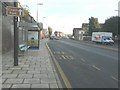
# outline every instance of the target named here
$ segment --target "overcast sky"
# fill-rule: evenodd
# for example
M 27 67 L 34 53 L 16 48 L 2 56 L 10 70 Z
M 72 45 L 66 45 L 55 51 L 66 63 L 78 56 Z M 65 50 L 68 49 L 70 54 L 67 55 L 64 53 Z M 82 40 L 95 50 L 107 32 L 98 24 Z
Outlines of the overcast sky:
M 38 11 L 39 9 L 38 17 L 38 21 L 40 22 L 44 22 L 46 26 L 50 26 L 52 27 L 54 31 L 62 31 L 66 33 L 72 33 L 72 30 L 74 27 L 81 28 L 82 23 L 87 23 L 90 21 L 88 20 L 90 17 L 94 17 L 98 18 L 99 22 L 100 23 L 104 23 L 106 19 L 110 18 L 112 16 L 116 16 L 118 14 L 116 10 L 118 9 L 118 1 L 120 0 L 18 0 L 20 1 L 22 5 L 28 5 L 31 14 L 35 19 L 36 21 L 37 4 L 38 3 L 43 3 L 43 5 L 38 5 Z M 43 18 L 44 17 L 46 18 Z

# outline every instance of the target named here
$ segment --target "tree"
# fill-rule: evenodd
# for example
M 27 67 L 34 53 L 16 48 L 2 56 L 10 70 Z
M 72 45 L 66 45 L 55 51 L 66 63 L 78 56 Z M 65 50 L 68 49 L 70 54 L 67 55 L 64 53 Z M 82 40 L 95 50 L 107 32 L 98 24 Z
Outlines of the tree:
M 112 32 L 114 36 L 116 35 L 120 35 L 120 31 L 118 29 L 118 22 L 120 25 L 120 17 L 116 16 L 112 16 L 114 17 L 111 17 L 105 21 L 104 25 L 102 29 L 104 30 L 102 31 L 111 32 Z
M 89 19 L 89 32 L 88 32 L 91 37 L 92 33 L 92 32 L 96 31 L 100 31 L 100 26 L 97 18 L 92 17 L 90 18 Z
M 48 27 L 49 37 L 52 35 L 52 31 L 53 31 L 51 27 L 50 26 Z

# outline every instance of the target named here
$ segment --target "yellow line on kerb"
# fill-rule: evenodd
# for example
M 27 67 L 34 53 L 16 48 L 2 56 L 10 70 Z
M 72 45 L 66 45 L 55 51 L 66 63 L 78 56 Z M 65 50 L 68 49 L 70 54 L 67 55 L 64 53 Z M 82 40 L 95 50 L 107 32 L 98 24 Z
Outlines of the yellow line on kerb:
M 60 74 L 66 86 L 67 89 L 68 87 L 68 90 L 71 89 L 69 90 L 73 90 L 71 85 L 69 81 L 63 71 L 59 64 L 55 58 L 52 52 L 47 43 L 46 42 L 46 46 L 52 56 L 55 63 Z

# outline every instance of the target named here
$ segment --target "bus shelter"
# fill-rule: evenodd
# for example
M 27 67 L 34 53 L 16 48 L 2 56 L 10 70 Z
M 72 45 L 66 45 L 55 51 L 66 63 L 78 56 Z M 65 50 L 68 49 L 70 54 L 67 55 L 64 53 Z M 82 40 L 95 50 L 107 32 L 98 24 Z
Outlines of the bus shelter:
M 40 26 L 40 24 L 35 22 L 35 23 L 19 22 L 19 26 L 27 30 L 27 44 L 31 50 L 31 48 L 38 48 L 39 49 L 40 33 L 41 29 L 42 31 L 42 26 Z

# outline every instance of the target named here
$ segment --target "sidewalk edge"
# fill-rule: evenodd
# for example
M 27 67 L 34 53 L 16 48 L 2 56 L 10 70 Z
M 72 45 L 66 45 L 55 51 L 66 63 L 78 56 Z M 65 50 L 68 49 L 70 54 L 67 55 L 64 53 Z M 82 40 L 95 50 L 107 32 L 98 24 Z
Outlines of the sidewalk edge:
M 60 73 L 60 77 L 61 76 L 64 83 L 67 89 L 68 88 L 72 88 L 72 87 L 69 81 L 64 73 L 62 69 L 57 61 L 54 56 L 47 43 L 46 42 L 46 46 L 55 64 L 57 68 L 59 73 Z

